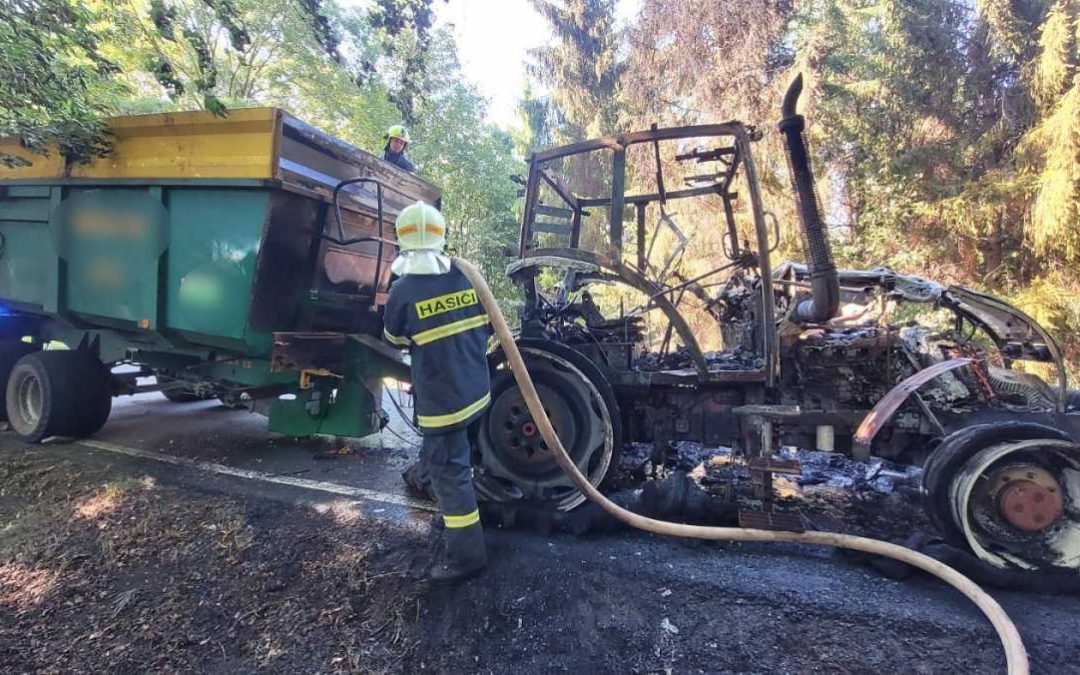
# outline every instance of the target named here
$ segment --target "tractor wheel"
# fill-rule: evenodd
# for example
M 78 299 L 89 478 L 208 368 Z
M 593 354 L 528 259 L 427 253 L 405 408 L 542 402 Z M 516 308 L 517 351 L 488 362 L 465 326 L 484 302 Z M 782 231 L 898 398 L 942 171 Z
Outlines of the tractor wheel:
M 923 489 L 928 513 L 949 543 L 969 550 L 984 562 L 996 568 L 1033 571 L 1080 570 L 1080 563 L 1071 544 L 1080 538 L 1080 505 L 1074 501 L 1080 493 L 1080 446 L 1066 432 L 1035 423 L 1005 422 L 978 425 L 956 431 L 942 441 L 924 466 Z
M 545 341 L 522 340 L 519 347 L 552 423 L 572 458 L 593 485 L 600 485 L 616 463 L 621 440 L 620 414 L 612 388 L 598 368 L 574 350 Z M 520 493 L 526 501 L 563 511 L 572 510 L 586 499 L 557 465 L 553 452 L 545 445 L 500 351 L 492 357 L 492 404 L 475 429 L 475 441 L 481 457 L 477 488 L 480 492 L 494 494 Z
M 80 438 L 95 433 L 103 426 L 111 410 L 110 374 L 103 364 L 92 354 L 82 351 L 55 350 L 32 353 L 21 358 L 13 369 L 8 381 L 6 393 L 7 414 L 12 429 L 28 442 L 35 443 L 52 436 Z
M 8 420 L 6 408 L 6 386 L 10 375 L 15 365 L 22 357 L 39 350 L 39 346 L 27 343 L 15 338 L 5 338 L 0 341 L 0 423 Z

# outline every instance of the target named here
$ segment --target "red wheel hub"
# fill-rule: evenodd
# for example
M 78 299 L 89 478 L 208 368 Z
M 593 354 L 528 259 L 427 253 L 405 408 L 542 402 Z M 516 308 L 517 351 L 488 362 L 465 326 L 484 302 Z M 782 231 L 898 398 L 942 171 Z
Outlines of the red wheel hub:
M 1018 480 L 1009 482 L 999 493 L 998 507 L 1002 517 L 1015 527 L 1028 532 L 1036 532 L 1044 529 L 1054 523 L 1063 513 L 1063 501 L 1060 490 L 1045 486 L 1031 480 Z

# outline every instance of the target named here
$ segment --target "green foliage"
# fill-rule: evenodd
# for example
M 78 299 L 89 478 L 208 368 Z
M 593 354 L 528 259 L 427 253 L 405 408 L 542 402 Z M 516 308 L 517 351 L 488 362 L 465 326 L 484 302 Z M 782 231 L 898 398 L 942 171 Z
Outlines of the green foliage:
M 514 217 L 516 205 L 516 187 L 509 176 L 522 173 L 522 166 L 513 156 L 513 143 L 508 134 L 489 125 L 485 120 L 486 102 L 462 77 L 452 37 L 446 32 L 438 31 L 431 34 L 427 54 L 431 85 L 423 95 L 424 106 L 416 111 L 410 153 L 420 166 L 422 175 L 443 188 L 444 212 L 450 226 L 450 243 L 462 255 L 478 263 L 499 297 L 506 298 L 515 296 L 505 274 L 504 248 L 517 242 L 518 223 Z
M 619 107 L 621 126 L 639 129 L 652 124 L 690 124 L 742 119 L 767 130 L 755 153 L 768 205 L 784 223 L 783 250 L 801 258 L 782 153 L 773 129 L 782 92 L 796 71 L 805 74 L 807 90 L 801 101 L 828 220 L 837 227 L 836 249 L 842 264 L 865 267 L 881 265 L 1000 293 L 1047 322 L 1064 342 L 1074 368 L 1080 364 L 1080 295 L 1075 283 L 1080 250 L 1080 0 L 850 0 L 724 0 L 706 3 L 689 0 L 643 0 L 637 17 L 614 53 L 624 53 L 629 75 L 602 105 Z M 541 146 L 574 139 L 559 136 L 560 125 L 581 103 L 553 96 L 526 95 L 522 111 Z M 594 111 L 603 107 L 589 97 L 587 79 L 563 64 L 545 61 L 535 76 L 546 91 L 577 93 Z M 707 229 L 693 224 L 714 222 L 717 215 L 705 209 L 683 224 L 701 250 L 712 250 Z M 553 22 L 560 50 L 591 34 L 571 22 Z M 581 7 L 604 3 L 568 2 L 538 3 L 558 7 L 564 20 L 581 16 Z
M 63 0 L 8 0 L 0 5 L 0 136 L 17 137 L 22 147 L 43 155 L 55 144 L 68 161 L 78 161 L 108 153 L 108 146 L 101 120 L 115 89 L 110 79 L 116 68 L 100 51 L 99 41 L 108 36 L 93 29 L 97 15 L 86 7 Z M 0 162 L 9 165 L 26 164 L 25 159 L 0 152 Z
M 552 29 L 556 39 L 553 44 L 530 50 L 532 61 L 526 68 L 530 76 L 550 92 L 545 99 L 526 99 L 525 111 L 543 141 L 551 140 L 562 144 L 614 133 L 618 124 L 620 82 L 624 67 L 617 54 L 618 38 L 614 24 L 615 0 L 530 0 Z

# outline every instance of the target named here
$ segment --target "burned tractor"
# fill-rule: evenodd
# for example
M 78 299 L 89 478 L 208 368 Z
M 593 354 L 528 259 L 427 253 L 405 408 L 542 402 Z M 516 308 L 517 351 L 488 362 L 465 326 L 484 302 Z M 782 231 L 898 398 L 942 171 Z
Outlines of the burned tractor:
M 635 442 L 661 449 L 684 440 L 732 448 L 756 481 L 760 507 L 738 513 L 743 526 L 799 529 L 802 519 L 772 508 L 772 474 L 796 471 L 793 461 L 775 457 L 781 445 L 881 457 L 922 466 L 926 509 L 945 539 L 996 568 L 1041 571 L 1080 571 L 1080 413 L 1068 385 L 1060 345 L 1037 322 L 1010 304 L 976 291 L 880 269 L 852 271 L 835 268 L 803 137 L 804 118 L 795 112 L 802 81 L 797 78 L 785 97 L 779 131 L 785 144 L 807 263 L 773 263 L 781 230 L 764 203 L 752 148 L 763 132 L 739 122 L 647 130 L 587 141 L 536 153 L 530 158 L 518 249 L 506 272 L 521 291 L 519 344 L 550 417 L 574 461 L 596 486 L 608 479 L 624 445 Z M 477 488 L 487 500 L 538 504 L 568 512 L 583 501 L 544 444 L 500 353 L 492 355 L 492 406 L 476 430 Z M 712 238 L 721 242 L 723 263 L 681 229 L 674 210 L 692 213 L 703 199 L 723 218 Z M 1052 375 L 1051 382 L 1015 366 L 1033 362 Z M 649 175 L 649 188 L 631 194 L 627 181 Z M 592 181 L 582 165 L 607 169 L 604 180 Z M 712 268 L 684 271 L 695 253 Z

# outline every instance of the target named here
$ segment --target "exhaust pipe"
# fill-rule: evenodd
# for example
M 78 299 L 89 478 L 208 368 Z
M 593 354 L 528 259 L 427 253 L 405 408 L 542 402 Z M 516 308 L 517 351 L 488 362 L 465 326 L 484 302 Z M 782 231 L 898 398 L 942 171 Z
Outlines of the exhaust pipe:
M 835 316 L 839 308 L 840 294 L 838 275 L 832 256 L 827 232 L 820 213 L 819 202 L 803 133 L 805 126 L 805 119 L 796 112 L 797 102 L 803 87 L 803 75 L 799 74 L 788 88 L 783 100 L 782 110 L 783 118 L 779 124 L 779 129 L 784 135 L 790 173 L 803 232 L 804 248 L 808 261 L 812 298 L 799 303 L 790 318 L 800 322 L 824 323 Z

